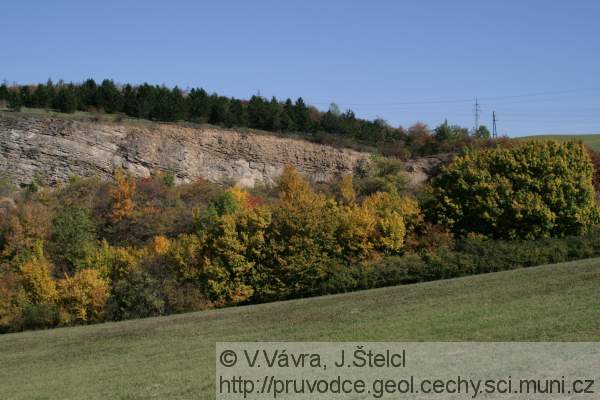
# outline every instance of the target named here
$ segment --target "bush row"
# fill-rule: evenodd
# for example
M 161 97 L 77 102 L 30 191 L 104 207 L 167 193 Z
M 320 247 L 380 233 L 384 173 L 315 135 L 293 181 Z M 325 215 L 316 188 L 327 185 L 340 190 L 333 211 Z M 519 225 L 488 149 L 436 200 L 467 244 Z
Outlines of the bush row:
M 517 240 L 513 241 L 470 239 L 459 240 L 454 249 L 443 247 L 434 252 L 387 257 L 375 262 L 345 266 L 332 272 L 319 288 L 319 294 L 329 294 L 387 286 L 439 280 L 471 275 L 510 270 L 600 256 L 600 227 L 595 227 L 585 234 L 560 238 L 549 238 L 534 240 Z

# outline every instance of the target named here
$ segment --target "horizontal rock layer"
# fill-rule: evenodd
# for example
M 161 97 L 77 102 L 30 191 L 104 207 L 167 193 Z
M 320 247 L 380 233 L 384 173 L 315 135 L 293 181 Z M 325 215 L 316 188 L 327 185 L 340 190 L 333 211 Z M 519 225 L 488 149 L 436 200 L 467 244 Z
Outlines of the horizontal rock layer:
M 0 113 L 0 171 L 7 173 L 18 184 L 27 184 L 41 173 L 50 184 L 67 181 L 70 176 L 96 176 L 110 180 L 116 168 L 121 167 L 134 176 L 148 176 L 155 170 L 172 171 L 178 182 L 187 182 L 202 178 L 216 182 L 238 183 L 243 186 L 252 186 L 258 182 L 273 183 L 286 165 L 292 165 L 304 175 L 317 182 L 325 182 L 343 174 L 365 173 L 368 165 L 369 153 L 316 144 L 301 140 L 271 135 L 210 127 L 190 127 L 174 124 L 164 124 L 145 122 L 99 122 L 23 114 Z M 427 161 L 422 159 L 407 162 L 407 172 L 413 184 L 417 184 L 427 179 L 428 170 L 439 163 L 434 159 Z

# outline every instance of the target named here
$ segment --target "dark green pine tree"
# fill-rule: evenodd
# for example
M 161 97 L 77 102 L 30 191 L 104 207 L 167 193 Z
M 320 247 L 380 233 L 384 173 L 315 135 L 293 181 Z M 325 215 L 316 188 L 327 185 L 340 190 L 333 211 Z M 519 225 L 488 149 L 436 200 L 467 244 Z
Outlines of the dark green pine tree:
M 77 101 L 77 96 L 75 92 L 74 86 L 72 84 L 66 85 L 62 84 L 58 89 L 55 100 L 54 108 L 61 112 L 66 113 L 74 113 L 77 109 L 78 104 Z
M 136 93 L 136 111 L 133 116 L 140 118 L 150 119 L 156 104 L 157 100 L 158 87 L 154 87 L 146 83 L 138 87 Z
M 26 107 L 33 107 L 33 103 L 31 91 L 29 86 L 25 85 L 20 87 L 19 92 L 20 90 L 20 100 L 22 105 Z
M 87 110 L 93 108 L 97 108 L 99 105 L 99 98 L 98 87 L 94 79 L 88 79 L 80 86 L 80 105 L 82 109 Z
M 122 94 L 123 98 L 123 111 L 127 116 L 137 117 L 137 111 L 136 106 L 137 104 L 136 91 L 130 84 L 126 84 L 123 88 Z
M 308 108 L 301 97 L 297 99 L 297 100 L 294 106 L 294 121 L 296 126 L 299 131 L 304 132 L 308 132 L 310 125 L 310 119 L 309 115 Z
M 225 97 L 221 97 L 214 94 L 210 97 L 211 102 L 211 106 L 209 118 L 209 124 L 219 125 L 226 124 L 228 117 L 228 112 L 229 100 Z
M 21 111 L 22 106 L 23 106 L 19 91 L 17 90 L 13 90 L 8 92 L 8 108 L 12 110 L 17 112 Z
M 268 103 L 266 108 L 267 112 L 267 124 L 266 129 L 270 131 L 278 132 L 282 130 L 282 108 L 280 104 L 275 97 L 272 97 L 271 101 Z
M 56 87 L 51 79 L 48 79 L 45 86 L 46 86 L 47 91 L 48 95 L 48 100 L 47 107 L 53 107 L 54 101 L 55 101 L 56 93 L 57 92 Z
M 188 110 L 187 109 L 187 103 L 184 98 L 183 93 L 177 86 L 172 89 L 171 94 L 171 108 L 169 117 L 171 121 L 179 121 L 184 119 L 187 115 Z
M 98 106 L 104 109 L 105 112 L 109 113 L 113 113 L 121 111 L 123 106 L 123 101 L 121 92 L 112 80 L 105 79 L 103 81 L 98 89 Z
M 297 129 L 294 120 L 294 116 L 295 112 L 293 102 L 288 98 L 285 102 L 283 106 L 282 117 L 281 116 L 282 124 L 282 130 L 287 131 L 296 131 Z
M 228 119 L 225 124 L 230 127 L 240 127 L 247 126 L 247 120 L 246 111 L 244 106 L 241 100 L 232 98 L 229 103 Z
M 253 95 L 250 100 L 247 106 L 249 127 L 257 129 L 265 129 L 267 125 L 267 117 L 265 108 L 265 102 L 262 97 L 257 95 Z
M 189 118 L 193 121 L 198 122 L 207 122 L 209 118 L 210 110 L 210 102 L 208 94 L 205 90 L 200 88 L 201 89 L 192 89 L 187 97 Z
M 6 83 L 2 83 L 4 84 L 0 85 L 0 101 L 8 101 L 9 97 L 9 92 Z
M 32 95 L 32 99 L 33 107 L 42 108 L 48 108 L 51 103 L 51 99 L 49 94 L 48 87 L 44 84 L 38 84 L 35 90 Z

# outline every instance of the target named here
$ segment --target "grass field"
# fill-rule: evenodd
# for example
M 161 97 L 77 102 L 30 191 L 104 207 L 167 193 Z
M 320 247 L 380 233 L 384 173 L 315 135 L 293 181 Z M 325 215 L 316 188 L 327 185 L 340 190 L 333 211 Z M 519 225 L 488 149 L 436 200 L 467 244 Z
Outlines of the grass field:
M 600 258 L 429 283 L 372 290 L 348 294 L 194 313 L 174 316 L 0 336 L 0 399 L 184 399 L 214 398 L 214 346 L 216 341 L 288 340 L 293 341 L 431 341 L 438 340 L 485 341 L 600 341 Z
M 590 134 L 586 135 L 543 135 L 522 137 L 518 139 L 550 140 L 563 141 L 576 140 L 580 140 L 586 145 L 593 150 L 600 151 L 600 134 Z

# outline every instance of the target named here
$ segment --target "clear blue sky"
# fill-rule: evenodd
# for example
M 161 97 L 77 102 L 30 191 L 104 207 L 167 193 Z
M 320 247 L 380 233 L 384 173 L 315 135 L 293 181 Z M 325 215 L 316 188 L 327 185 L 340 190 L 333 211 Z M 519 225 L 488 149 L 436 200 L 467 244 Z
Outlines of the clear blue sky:
M 481 123 L 491 126 L 491 111 L 496 109 L 500 134 L 516 135 L 546 133 L 600 133 L 600 1 L 423 1 L 150 1 L 107 1 L 97 2 L 56 0 L 46 1 L 19 0 L 1 4 L 0 80 L 22 83 L 44 82 L 47 78 L 80 81 L 91 76 L 98 80 L 108 77 L 118 82 L 151 83 L 192 87 L 200 86 L 223 95 L 247 98 L 259 91 L 264 96 L 301 97 L 325 110 L 330 102 L 337 102 L 342 109 L 351 108 L 361 117 L 382 117 L 392 124 L 407 126 L 419 120 L 434 126 L 447 118 L 450 122 L 473 127 L 473 98 L 479 97 L 482 110 Z

